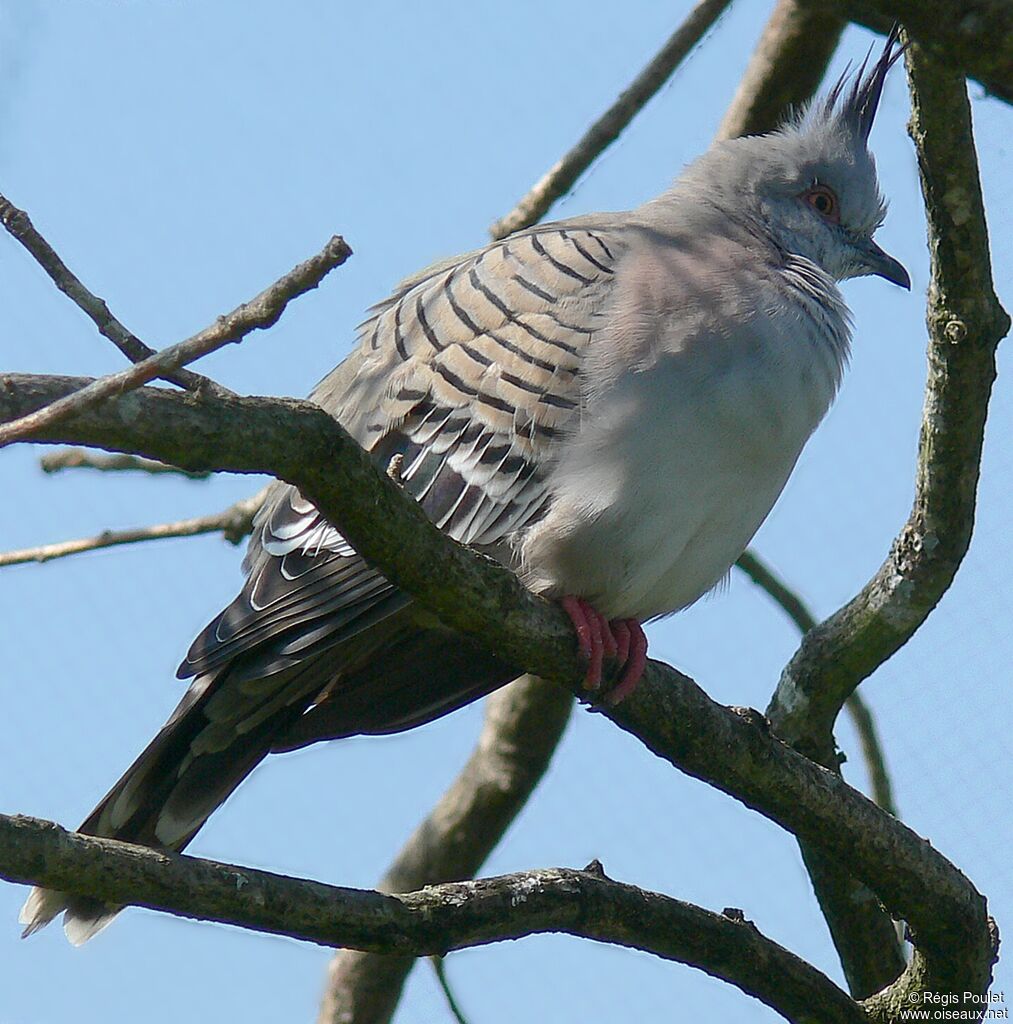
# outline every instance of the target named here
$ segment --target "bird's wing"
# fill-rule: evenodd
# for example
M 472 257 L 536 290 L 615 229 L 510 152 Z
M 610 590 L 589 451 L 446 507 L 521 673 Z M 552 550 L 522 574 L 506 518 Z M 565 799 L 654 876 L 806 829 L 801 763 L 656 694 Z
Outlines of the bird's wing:
M 569 222 L 530 230 L 408 279 L 361 324 L 358 349 L 315 389 L 312 398 L 337 417 L 383 468 L 390 468 L 438 526 L 459 541 L 503 553 L 513 535 L 544 513 L 548 497 L 547 480 L 558 443 L 579 417 L 581 358 L 605 318 L 616 265 L 626 246 L 622 235 L 604 224 Z M 360 558 L 336 528 L 293 488 L 284 485 L 259 513 L 244 566 L 249 575 L 241 593 L 198 637 L 178 673 L 183 677 L 214 670 L 239 658 L 243 677 L 263 678 L 329 648 L 405 607 L 409 601 Z

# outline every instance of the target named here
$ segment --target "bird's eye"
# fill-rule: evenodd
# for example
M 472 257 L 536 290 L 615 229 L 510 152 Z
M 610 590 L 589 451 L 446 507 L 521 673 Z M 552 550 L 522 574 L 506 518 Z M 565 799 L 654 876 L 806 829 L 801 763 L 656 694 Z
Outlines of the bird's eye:
M 823 218 L 832 223 L 836 224 L 840 223 L 840 212 L 838 199 L 833 190 L 826 186 L 817 184 L 812 186 L 803 193 L 801 198 L 814 208 Z

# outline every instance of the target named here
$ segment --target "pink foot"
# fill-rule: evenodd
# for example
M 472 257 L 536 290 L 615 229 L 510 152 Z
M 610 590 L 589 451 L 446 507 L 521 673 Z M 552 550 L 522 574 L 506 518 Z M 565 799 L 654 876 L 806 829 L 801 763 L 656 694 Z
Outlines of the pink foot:
M 639 622 L 634 619 L 620 619 L 609 621 L 587 601 L 572 595 L 562 598 L 561 606 L 573 623 L 581 656 L 589 663 L 583 684 L 587 690 L 596 691 L 601 688 L 604 659 L 615 660 L 622 668 L 622 674 L 617 684 L 603 694 L 604 703 L 617 705 L 634 690 L 642 675 L 646 664 L 647 639 Z
M 614 630 L 621 629 L 627 632 L 626 658 L 620 657 L 619 662 L 624 665 L 623 673 L 619 681 L 605 696 L 606 703 L 613 706 L 618 704 L 633 692 L 640 680 L 646 667 L 648 643 L 647 638 L 640 623 L 636 619 L 614 620 L 612 626 Z

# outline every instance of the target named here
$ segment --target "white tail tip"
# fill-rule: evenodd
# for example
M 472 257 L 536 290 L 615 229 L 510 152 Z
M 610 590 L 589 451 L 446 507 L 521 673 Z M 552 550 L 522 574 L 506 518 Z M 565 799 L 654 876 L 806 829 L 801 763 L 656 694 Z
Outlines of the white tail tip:
M 66 896 L 64 892 L 37 887 L 32 889 L 19 914 L 19 923 L 25 926 L 21 937 L 26 938 L 47 925 L 62 911 L 66 908 Z
M 66 911 L 64 922 L 64 931 L 70 943 L 76 946 L 80 946 L 106 927 L 122 908 L 114 907 L 93 900 L 71 899 L 65 892 L 36 887 L 32 889 L 19 914 L 19 921 L 24 927 L 22 937 L 26 938 L 46 926 L 62 911 Z
M 86 915 L 79 915 L 70 910 L 66 913 L 64 921 L 64 931 L 69 942 L 75 946 L 81 946 L 105 928 L 117 915 L 120 908 L 110 908 L 99 912 Z

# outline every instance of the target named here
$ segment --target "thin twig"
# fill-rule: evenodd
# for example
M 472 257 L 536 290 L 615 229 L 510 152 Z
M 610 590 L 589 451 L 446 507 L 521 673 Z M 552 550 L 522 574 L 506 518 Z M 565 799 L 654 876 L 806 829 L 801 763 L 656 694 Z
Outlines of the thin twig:
M 884 752 L 879 742 L 872 714 L 856 690 L 845 703 L 859 736 L 873 799 L 882 808 L 897 817 Z M 746 551 L 737 561 L 738 568 L 771 597 L 793 621 L 803 635 L 816 626 L 817 621 L 800 596 L 793 591 L 752 551 Z
M 891 780 L 887 769 L 883 748 L 879 740 L 874 718 L 871 711 L 863 699 L 860 691 L 856 690 L 848 697 L 845 706 L 850 715 L 859 738 L 873 798 L 877 804 L 887 812 L 897 816 L 898 812 L 893 796 Z
M 490 235 L 497 240 L 540 221 L 557 200 L 567 192 L 590 165 L 619 135 L 636 115 L 660 89 L 729 4 L 730 0 L 701 0 L 656 55 L 612 105 L 587 131 L 577 144 L 544 175 L 518 203 L 513 210 L 490 227 Z
M 23 245 L 50 277 L 59 290 L 65 294 L 93 321 L 100 333 L 109 340 L 134 364 L 154 355 L 154 351 L 129 330 L 111 313 L 106 302 L 87 289 L 33 225 L 27 213 L 13 205 L 6 197 L 0 194 L 0 221 L 12 237 Z M 199 388 L 228 393 L 226 389 L 207 378 L 188 370 L 180 368 L 158 375 L 163 379 L 190 390 Z
M 133 389 L 231 343 L 237 343 L 253 330 L 272 327 L 292 299 L 316 287 L 327 273 L 344 263 L 352 252 L 341 236 L 334 236 L 319 253 L 299 265 L 252 299 L 192 337 L 160 351 L 125 370 L 95 381 L 78 392 L 20 419 L 0 425 L 0 447 L 25 438 L 69 415 L 79 413 L 110 397 Z
M 449 983 L 445 967 L 445 956 L 437 955 L 430 958 L 439 985 L 447 1002 L 449 1010 L 458 1024 L 469 1024 L 459 1006 Z
M 0 568 L 20 564 L 45 562 L 85 552 L 116 546 L 163 539 L 188 537 L 212 533 L 222 533 L 224 538 L 236 545 L 251 531 L 253 516 L 262 503 L 267 488 L 257 494 L 234 504 L 221 512 L 198 517 L 127 530 L 106 530 L 92 538 L 83 538 L 30 548 L 0 553 Z
M 792 620 L 803 636 L 816 625 L 817 621 L 800 597 L 794 592 L 751 550 L 747 550 L 736 562 L 737 567 L 747 575 L 751 581 L 765 591 L 782 609 Z
M 43 455 L 39 461 L 40 468 L 48 475 L 70 469 L 84 468 L 106 472 L 136 471 L 154 475 L 165 474 L 182 475 L 191 479 L 207 480 L 212 474 L 208 472 L 191 472 L 157 461 L 130 455 L 101 453 L 80 448 L 68 448 Z

